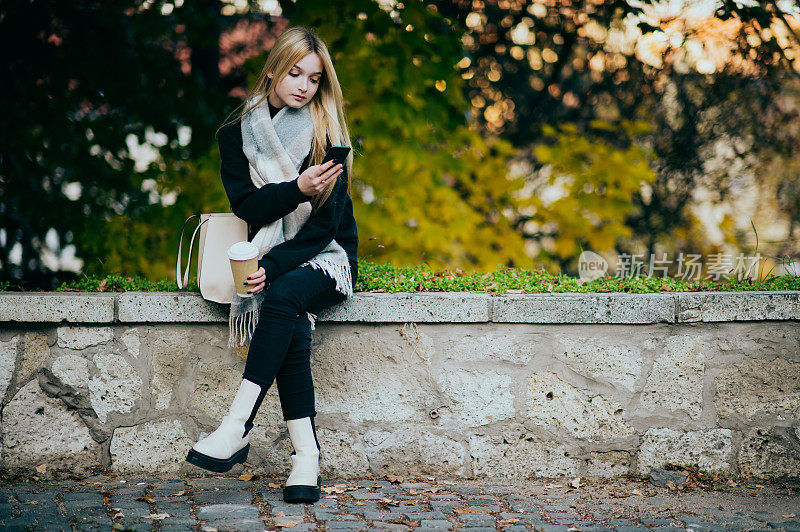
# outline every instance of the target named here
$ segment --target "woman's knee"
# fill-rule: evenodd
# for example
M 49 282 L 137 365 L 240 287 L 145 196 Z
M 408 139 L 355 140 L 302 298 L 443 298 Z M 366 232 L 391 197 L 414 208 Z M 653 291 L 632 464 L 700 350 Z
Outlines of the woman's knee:
M 289 350 L 291 354 L 303 353 L 307 355 L 310 353 L 311 345 L 311 325 L 308 316 L 306 312 L 300 312 L 295 323 Z
M 295 315 L 299 313 L 301 304 L 298 295 L 298 291 L 302 286 L 297 280 L 283 275 L 274 280 L 264 291 L 264 300 L 262 303 L 262 310 L 272 310 L 279 308 Z

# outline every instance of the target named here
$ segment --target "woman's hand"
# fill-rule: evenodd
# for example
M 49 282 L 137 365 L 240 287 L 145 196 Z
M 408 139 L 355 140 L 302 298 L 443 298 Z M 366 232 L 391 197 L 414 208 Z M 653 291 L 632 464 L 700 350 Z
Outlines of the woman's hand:
M 342 165 L 337 163 L 334 159 L 323 164 L 310 166 L 297 178 L 298 186 L 305 196 L 313 196 L 321 192 L 331 180 L 336 178 L 343 172 Z
M 258 271 L 249 275 L 246 279 L 245 284 L 250 285 L 255 285 L 252 289 L 248 289 L 247 293 L 253 293 L 253 294 L 261 292 L 265 286 L 266 276 L 264 267 L 259 267 Z

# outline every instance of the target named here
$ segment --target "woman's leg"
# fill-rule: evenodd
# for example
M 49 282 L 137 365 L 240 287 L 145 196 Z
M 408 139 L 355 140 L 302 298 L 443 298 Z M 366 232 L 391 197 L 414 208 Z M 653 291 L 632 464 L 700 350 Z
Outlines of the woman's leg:
M 291 342 L 285 359 L 277 374 L 276 381 L 285 421 L 307 417 L 316 416 L 313 381 L 310 366 L 311 338 L 311 324 L 304 312 L 296 320 Z M 308 306 L 309 312 L 316 313 L 327 307 L 340 303 L 346 299 L 345 295 L 332 289 L 311 300 Z
M 313 502 L 320 499 L 319 454 L 320 448 L 315 429 L 314 389 L 310 366 L 311 324 L 305 311 L 307 310 L 317 313 L 324 308 L 341 302 L 347 297 L 335 290 L 335 282 L 330 278 L 329 288 L 315 297 L 309 299 L 302 312 L 295 321 L 290 343 L 284 360 L 276 376 L 276 380 L 282 409 L 294 451 L 291 456 L 292 468 L 284 489 L 284 502 Z
M 335 281 L 321 270 L 306 266 L 291 271 L 277 278 L 266 288 L 258 322 L 251 340 L 243 377 L 268 388 L 276 378 L 289 350 L 298 317 L 315 304 L 317 300 L 331 298 L 330 292 L 335 292 Z
M 214 432 L 196 443 L 187 456 L 187 461 L 205 469 L 217 472 L 228 471 L 235 463 L 245 462 L 249 449 L 249 434 L 254 418 L 266 392 L 271 385 L 287 354 L 297 319 L 305 314 L 305 307 L 320 298 L 333 297 L 330 293 L 336 282 L 321 271 L 307 266 L 293 270 L 278 278 L 267 288 L 258 323 L 251 342 L 242 382 L 228 413 Z M 311 402 L 313 410 L 313 389 L 311 390 Z
M 284 419 L 284 421 L 316 416 L 313 382 L 310 365 L 311 325 L 306 313 L 302 313 L 296 320 L 291 342 L 285 359 L 276 376 L 276 382 Z

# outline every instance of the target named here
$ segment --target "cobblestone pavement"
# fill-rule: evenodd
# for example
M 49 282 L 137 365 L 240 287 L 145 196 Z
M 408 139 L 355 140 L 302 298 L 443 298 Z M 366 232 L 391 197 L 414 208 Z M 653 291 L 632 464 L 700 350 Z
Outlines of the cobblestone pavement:
M 643 479 L 621 477 L 613 479 L 534 479 L 521 482 L 464 480 L 451 481 L 431 478 L 353 479 L 323 482 L 323 498 L 315 504 L 286 504 L 281 501 L 281 478 L 255 477 L 245 482 L 234 476 L 174 478 L 135 478 L 104 474 L 78 480 L 0 480 L 0 530 L 57 530 L 254 531 L 287 529 L 296 532 L 312 530 L 427 530 L 460 529 L 513 532 L 526 530 L 561 531 L 662 531 L 775 530 L 800 532 L 800 484 L 743 482 L 711 490 L 695 487 L 682 490 L 655 487 Z

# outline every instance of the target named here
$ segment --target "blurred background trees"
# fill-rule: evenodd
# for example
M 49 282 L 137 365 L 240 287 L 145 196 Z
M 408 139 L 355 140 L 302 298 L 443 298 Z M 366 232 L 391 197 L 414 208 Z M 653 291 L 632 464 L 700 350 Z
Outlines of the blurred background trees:
M 22 286 L 51 288 L 78 272 L 173 277 L 178 232 L 187 215 L 230 210 L 220 182 L 215 130 L 238 105 L 275 39 L 290 23 L 314 28 L 329 45 L 343 89 L 356 157 L 352 186 L 363 259 L 486 271 L 503 265 L 573 272 L 580 249 L 591 249 L 611 259 L 618 253 L 700 253 L 754 251 L 756 226 L 762 255 L 796 255 L 800 222 L 800 178 L 798 174 L 798 2 L 770 2 L 744 8 L 733 2 L 675 2 L 471 0 L 299 2 L 125 0 L 118 2 L 9 1 L 0 8 L 0 38 L 5 56 L 0 171 L 0 280 Z

